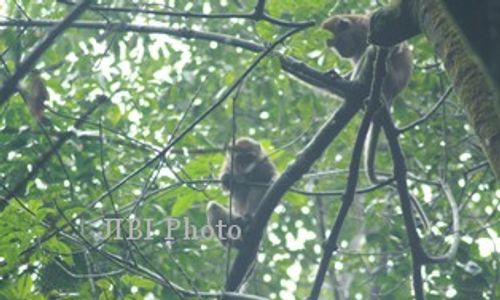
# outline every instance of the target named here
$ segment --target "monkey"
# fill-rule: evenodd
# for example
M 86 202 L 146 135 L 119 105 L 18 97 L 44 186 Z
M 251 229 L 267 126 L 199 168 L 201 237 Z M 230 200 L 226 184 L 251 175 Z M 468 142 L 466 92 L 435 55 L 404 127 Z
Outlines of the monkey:
M 25 88 L 21 88 L 21 90 L 26 99 L 30 112 L 35 119 L 39 121 L 43 118 L 44 113 L 45 105 L 49 98 L 49 95 L 44 81 L 41 77 L 39 71 L 33 70 L 28 77 L 27 83 Z
M 332 33 L 334 36 L 326 40 L 326 45 L 339 54 L 342 58 L 350 59 L 354 67 L 350 77 L 351 80 L 360 80 L 365 83 L 368 78 L 362 78 L 372 74 L 372 72 L 363 72 L 363 68 L 371 68 L 375 55 L 375 46 L 368 44 L 368 39 L 370 19 L 370 15 L 359 15 L 351 14 L 349 15 L 337 15 L 327 18 L 321 25 L 322 28 Z M 386 75 L 383 82 L 382 91 L 382 105 L 386 105 L 388 109 L 392 106 L 392 103 L 395 98 L 407 85 L 410 79 L 413 68 L 411 51 L 406 43 L 401 43 L 392 47 L 389 52 L 386 62 Z M 364 150 L 364 165 L 367 176 L 372 184 L 382 183 L 383 179 L 377 177 L 375 170 L 375 161 L 376 149 L 381 128 L 380 114 L 376 113 L 367 135 Z M 419 215 L 424 226 L 427 227 L 428 221 L 426 215 L 420 205 L 414 197 L 410 195 L 415 209 Z
M 221 234 L 217 237 L 224 247 L 230 244 L 239 249 L 244 238 L 245 231 L 248 227 L 269 185 L 275 178 L 277 174 L 276 168 L 270 160 L 260 144 L 260 143 L 249 137 L 243 137 L 236 140 L 234 146 L 230 148 L 226 155 L 221 171 L 220 178 L 223 190 L 229 192 L 232 198 L 231 213 L 231 218 L 227 208 L 211 200 L 207 207 L 207 222 L 214 232 Z M 241 231 L 242 236 L 238 239 L 232 240 L 237 234 L 231 231 L 236 228 L 230 225 L 236 225 Z
M 334 36 L 326 41 L 327 46 L 337 52 L 340 56 L 351 60 L 354 65 L 354 69 L 350 77 L 351 80 L 357 80 L 362 74 L 362 69 L 369 64 L 373 64 L 374 54 L 374 47 L 368 44 L 369 22 L 370 15 L 336 15 L 329 18 L 322 23 L 322 28 L 331 32 Z M 401 43 L 392 48 L 387 59 L 386 68 L 386 76 L 384 79 L 382 90 L 382 103 L 386 105 L 390 108 L 393 100 L 407 85 L 411 76 L 412 70 L 412 55 L 407 43 Z M 370 127 L 365 146 L 365 170 L 370 181 L 375 184 L 383 181 L 375 175 L 374 165 L 376 148 L 381 128 L 381 124 L 376 115 L 373 122 Z

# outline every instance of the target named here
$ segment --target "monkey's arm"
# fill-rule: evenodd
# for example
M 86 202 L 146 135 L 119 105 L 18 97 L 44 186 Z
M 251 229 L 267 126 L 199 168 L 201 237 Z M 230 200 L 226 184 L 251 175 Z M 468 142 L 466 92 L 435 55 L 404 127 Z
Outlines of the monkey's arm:
M 223 189 L 227 191 L 230 190 L 231 184 L 231 174 L 227 173 L 222 173 L 224 174 L 221 174 L 220 178 L 222 186 Z
M 210 201 L 207 207 L 207 221 L 210 226 L 220 242 L 223 246 L 227 246 L 227 227 L 229 224 L 229 214 L 227 209 L 221 205 L 215 202 Z
M 246 180 L 253 182 L 264 183 L 269 183 L 277 176 L 277 172 L 275 166 L 270 161 L 267 156 L 259 161 L 251 171 L 246 175 Z
M 350 72 L 343 76 L 339 74 L 337 70 L 336 69 L 332 69 L 323 73 L 324 75 L 329 77 L 333 80 L 342 79 L 346 80 L 350 80 L 352 73 L 353 72 Z
M 245 176 L 243 175 L 236 174 L 232 174 L 229 172 L 225 172 L 221 174 L 220 178 L 222 186 L 224 190 L 229 191 L 238 187 L 236 186 L 242 183 L 245 182 Z

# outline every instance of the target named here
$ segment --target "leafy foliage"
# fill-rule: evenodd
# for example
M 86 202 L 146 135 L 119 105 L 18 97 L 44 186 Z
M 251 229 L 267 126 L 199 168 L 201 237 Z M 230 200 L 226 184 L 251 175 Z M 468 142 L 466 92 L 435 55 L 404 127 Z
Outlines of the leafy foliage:
M 204 211 L 209 200 L 228 203 L 216 181 L 226 146 L 234 136 L 251 136 L 261 141 L 280 171 L 284 170 L 339 105 L 341 101 L 282 72 L 278 57 L 269 55 L 229 99 L 180 140 L 170 152 L 145 168 L 139 169 L 200 115 L 247 69 L 257 54 L 215 41 L 179 38 L 167 35 L 70 28 L 51 46 L 36 65 L 50 93 L 44 123 L 36 123 L 19 92 L 0 111 L 0 174 L 3 197 L 30 173 L 36 160 L 51 148 L 56 137 L 69 132 L 71 137 L 0 214 L 0 299 L 54 299 L 74 296 L 83 299 L 175 299 L 178 295 L 146 271 L 133 272 L 139 265 L 186 289 L 198 291 L 221 290 L 226 272 L 227 254 L 215 239 L 186 238 L 186 229 L 192 238 L 206 223 Z M 432 225 L 424 240 L 427 248 L 437 252 L 446 250 L 451 226 L 450 209 L 442 193 L 432 182 L 446 179 L 460 207 L 462 241 L 455 261 L 426 268 L 424 278 L 429 299 L 500 299 L 498 257 L 500 242 L 498 220 L 500 190 L 495 190 L 494 179 L 456 98 L 452 95 L 427 122 L 400 136 L 412 176 L 410 180 L 412 191 L 424 206 Z M 358 116 L 340 135 L 304 178 L 282 200 L 271 220 L 247 292 L 275 299 L 303 299 L 308 296 L 321 253 L 323 219 L 328 233 L 342 201 L 340 195 L 309 196 L 302 192 L 342 191 L 345 186 L 352 148 L 360 120 Z M 339 299 L 369 299 L 371 292 L 385 299 L 410 299 L 411 271 L 408 243 L 397 196 L 392 188 L 387 187 L 358 196 L 342 232 L 340 247 L 330 263 L 330 277 L 324 285 L 322 297 L 332 300 L 334 293 L 350 293 Z M 225 34 L 261 44 L 272 43 L 286 29 L 265 21 L 164 16 L 149 14 L 86 11 L 81 20 L 156 25 L 166 28 L 186 28 Z M 449 84 L 443 69 L 422 36 L 409 41 L 415 53 L 415 69 L 412 81 L 393 108 L 397 125 L 402 127 L 423 116 L 436 103 Z M 332 13 L 363 12 L 376 8 L 373 1 L 275 0 L 266 2 L 266 11 L 273 17 L 294 21 L 321 21 Z M 333 67 L 346 74 L 352 67 L 324 46 L 327 35 L 315 26 L 288 39 L 278 50 L 325 72 Z M 3 27 L 0 36 L 2 82 L 49 28 L 33 27 L 25 28 Z M 62 19 L 69 7 L 59 1 L 8 1 L 0 13 L 11 18 Z M 150 9 L 212 13 L 253 11 L 254 4 L 243 1 L 178 1 L 146 6 Z M 109 239 L 105 219 L 121 217 L 125 220 L 152 220 L 152 236 L 132 241 Z M 110 97 L 111 103 L 100 107 L 80 129 L 73 129 L 74 122 L 101 93 Z M 76 225 L 38 245 L 36 241 L 77 215 Z M 377 163 L 380 170 L 391 172 L 389 151 L 381 144 Z M 136 2 L 103 0 L 97 4 L 110 7 L 134 7 Z M 165 240 L 171 216 L 183 224 L 171 233 L 174 240 Z M 141 170 L 111 193 L 110 189 L 137 170 Z M 122 222 L 122 235 L 130 234 L 129 222 Z M 117 262 L 103 252 L 124 258 L 124 262 Z M 361 186 L 369 185 L 363 176 Z

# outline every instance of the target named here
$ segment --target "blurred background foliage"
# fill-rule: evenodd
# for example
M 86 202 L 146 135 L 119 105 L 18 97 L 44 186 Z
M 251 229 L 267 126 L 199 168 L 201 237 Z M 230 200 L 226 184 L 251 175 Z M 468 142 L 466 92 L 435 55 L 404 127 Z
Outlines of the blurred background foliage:
M 234 136 L 250 136 L 262 142 L 280 171 L 292 160 L 339 105 L 341 100 L 300 82 L 281 70 L 278 60 L 271 55 L 262 62 L 234 95 L 183 138 L 163 160 L 146 169 L 88 211 L 86 206 L 123 178 L 141 166 L 169 141 L 183 114 L 187 111 L 180 129 L 184 129 L 212 103 L 251 63 L 257 55 L 244 49 L 214 42 L 155 34 L 123 33 L 73 28 L 66 31 L 41 58 L 35 68 L 57 67 L 41 74 L 50 95 L 44 116 L 51 122 L 41 130 L 18 93 L 0 110 L 0 176 L 3 187 L 11 187 L 24 178 L 38 157 L 49 149 L 57 134 L 72 131 L 73 135 L 50 161 L 27 186 L 20 199 L 36 216 L 31 215 L 14 201 L 0 215 L 0 299 L 177 299 L 171 291 L 148 279 L 124 270 L 80 244 L 57 236 L 40 246 L 28 256 L 18 255 L 47 231 L 41 221 L 55 226 L 65 222 L 61 212 L 68 218 L 83 212 L 84 236 L 95 244 L 101 241 L 105 226 L 102 217 L 119 215 L 124 218 L 153 219 L 154 240 L 137 240 L 135 248 L 122 241 L 106 240 L 101 248 L 139 263 L 184 287 L 201 291 L 218 290 L 223 286 L 227 261 L 226 251 L 213 239 L 185 240 L 183 228 L 174 232 L 175 242 L 165 242 L 167 216 L 186 219 L 198 228 L 204 226 L 206 203 L 211 200 L 227 204 L 227 198 L 215 182 L 224 156 L 224 148 Z M 460 206 L 462 239 L 456 261 L 425 267 L 425 287 L 429 299 L 500 299 L 498 249 L 500 245 L 498 217 L 500 190 L 495 190 L 494 177 L 484 162 L 485 158 L 453 92 L 432 118 L 402 136 L 401 140 L 411 174 L 411 189 L 423 205 L 432 225 L 430 232 L 423 232 L 426 247 L 436 252 L 447 250 L 446 237 L 450 236 L 450 209 L 444 197 L 432 181 L 446 180 Z M 323 287 L 322 299 L 334 299 L 335 292 L 342 299 L 410 299 L 411 269 L 408 244 L 396 193 L 389 186 L 358 197 L 342 232 L 339 252 L 332 259 L 329 277 Z M 262 244 L 255 272 L 247 286 L 247 292 L 275 299 L 303 299 L 308 295 L 321 253 L 320 217 L 328 230 L 332 226 L 339 207 L 340 196 L 308 196 L 289 191 L 277 208 Z M 450 84 L 442 67 L 423 36 L 409 40 L 414 53 L 414 72 L 410 85 L 394 104 L 394 116 L 401 128 L 424 115 L 438 100 Z M 80 19 L 164 26 L 168 28 L 187 28 L 230 35 L 261 44 L 272 42 L 284 29 L 263 21 L 169 17 L 141 14 L 86 11 Z M 360 119 L 358 115 L 339 136 L 305 177 L 296 184 L 295 189 L 320 192 L 343 190 L 352 149 Z M 364 13 L 380 6 L 375 1 L 269 0 L 265 8 L 271 16 L 292 21 L 321 21 L 333 13 Z M 347 74 L 352 67 L 325 47 L 326 33 L 313 27 L 288 39 L 278 50 L 323 71 L 334 68 Z M 0 77 L 3 81 L 49 28 L 4 28 L 0 35 L 1 69 Z M 69 6 L 55 1 L 6 0 L 0 7 L 1 18 L 61 19 L 67 12 Z M 171 0 L 147 4 L 150 9 L 211 13 L 252 11 L 256 1 L 229 0 L 203 1 Z M 110 96 L 111 103 L 99 108 L 79 130 L 71 129 L 74 122 L 100 94 Z M 100 0 L 97 4 L 113 7 L 133 7 L 146 1 Z M 381 144 L 378 163 L 380 170 L 391 171 L 389 151 Z M 89 279 L 77 274 L 107 274 Z M 368 186 L 363 175 L 359 186 Z

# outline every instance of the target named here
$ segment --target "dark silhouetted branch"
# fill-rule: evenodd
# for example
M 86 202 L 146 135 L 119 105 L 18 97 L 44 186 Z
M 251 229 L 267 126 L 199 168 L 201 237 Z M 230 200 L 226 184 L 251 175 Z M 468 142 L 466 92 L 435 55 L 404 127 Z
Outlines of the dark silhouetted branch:
M 367 133 L 375 112 L 380 106 L 380 96 L 382 88 L 382 83 L 386 73 L 385 64 L 386 58 L 388 53 L 387 49 L 381 48 L 377 50 L 373 71 L 374 73 L 371 85 L 370 94 L 370 98 L 366 114 L 359 129 L 352 153 L 352 158 L 349 167 L 349 174 L 347 184 L 342 199 L 342 203 L 333 227 L 324 248 L 324 252 L 310 293 L 309 300 L 314 300 L 318 299 L 333 252 L 337 249 L 337 241 L 349 209 L 354 199 L 359 175 L 359 168 L 364 145 Z
M 406 172 L 407 174 L 406 162 L 400 145 L 397 139 L 398 135 L 398 132 L 393 123 L 390 115 L 386 108 L 383 107 L 382 123 L 389 145 L 391 152 L 394 168 L 394 177 L 396 180 L 396 185 L 399 195 L 405 226 L 409 240 L 412 257 L 413 271 L 413 286 L 416 300 L 423 300 L 424 298 L 423 283 L 421 271 L 421 267 L 425 262 L 426 257 L 421 245 L 421 243 L 412 214 L 410 195 L 408 189 Z

